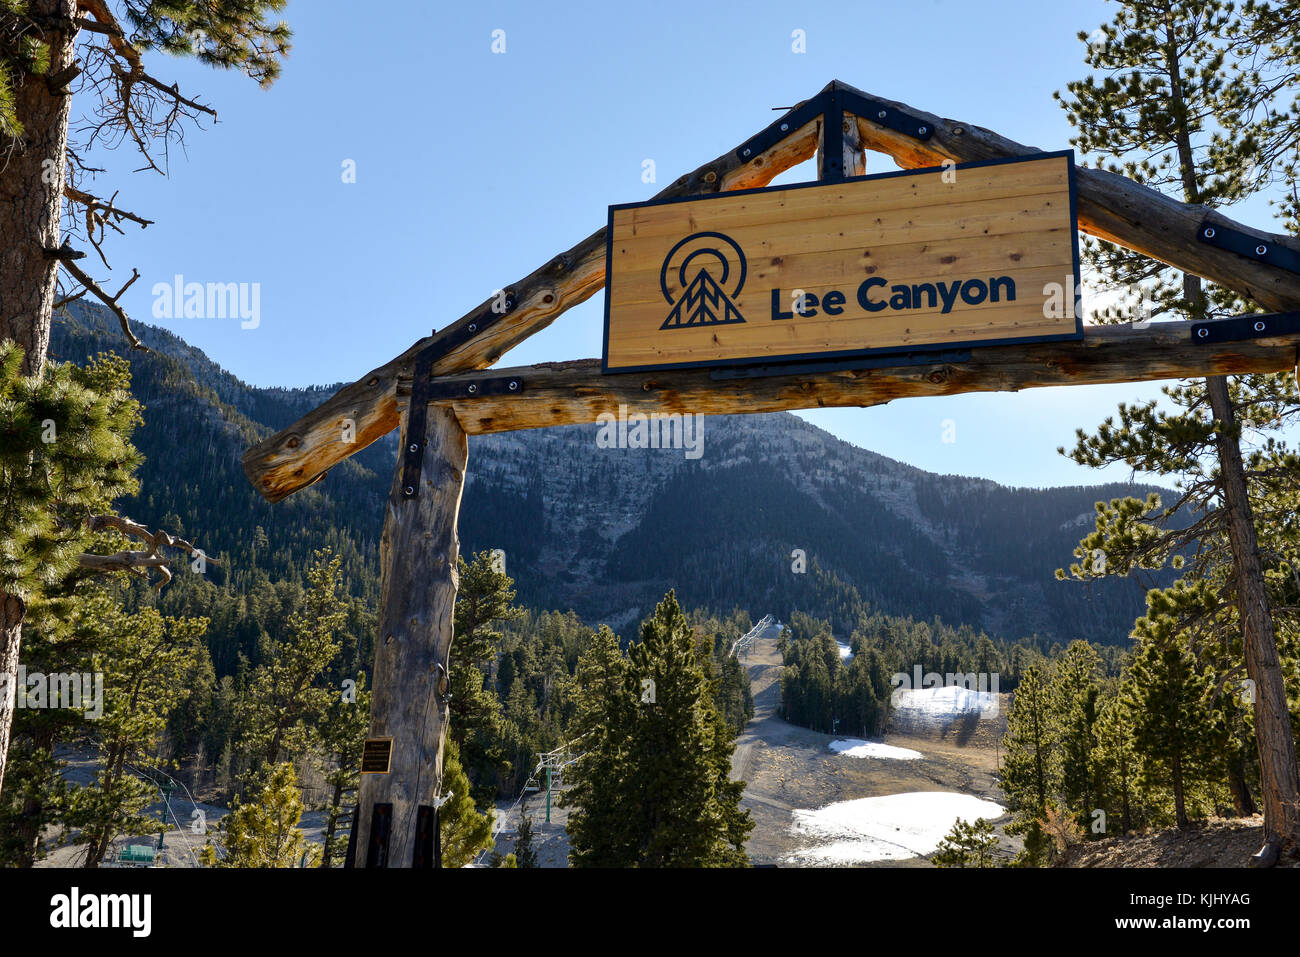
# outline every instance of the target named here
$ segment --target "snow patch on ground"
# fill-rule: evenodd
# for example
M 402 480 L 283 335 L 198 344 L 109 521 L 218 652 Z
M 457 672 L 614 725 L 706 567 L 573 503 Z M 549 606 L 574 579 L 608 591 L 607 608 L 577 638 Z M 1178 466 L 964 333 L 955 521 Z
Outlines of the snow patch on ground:
M 898 760 L 915 760 L 924 756 L 919 752 L 911 749 L 893 746 L 878 742 L 872 742 L 854 738 L 831 741 L 829 745 L 830 749 L 846 757 L 863 758 L 878 758 Z
M 999 707 L 999 696 L 993 692 L 973 690 L 958 685 L 910 690 L 899 690 L 894 693 L 894 712 L 933 719 L 955 718 L 967 714 L 996 715 Z
M 788 859 L 792 862 L 831 864 L 854 864 L 911 858 L 933 852 L 958 818 L 973 821 L 978 818 L 997 819 L 1005 810 L 996 803 L 958 792 L 909 792 L 900 794 L 838 802 L 816 810 L 793 810 L 792 830 L 825 843 L 798 851 Z

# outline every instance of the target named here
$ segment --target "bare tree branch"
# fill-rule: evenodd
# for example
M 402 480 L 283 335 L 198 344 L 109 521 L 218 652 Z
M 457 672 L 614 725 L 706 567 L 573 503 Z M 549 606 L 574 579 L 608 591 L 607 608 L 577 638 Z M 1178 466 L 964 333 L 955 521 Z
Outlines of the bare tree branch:
M 116 197 L 116 193 L 107 201 L 78 189 L 70 184 L 65 184 L 63 191 L 65 196 L 71 201 L 79 204 L 94 212 L 97 220 L 105 219 L 109 216 L 115 217 L 119 221 L 124 218 L 139 223 L 143 229 L 154 222 L 131 212 L 117 207 L 113 204 Z
M 109 295 L 98 283 L 76 264 L 75 259 L 84 257 L 84 253 L 72 249 L 66 243 L 57 250 L 47 250 L 47 255 L 60 260 L 64 268 L 89 291 L 109 308 L 117 317 L 123 332 L 134 349 L 146 352 L 150 351 L 135 335 L 130 326 L 129 318 L 118 303 L 119 299 L 139 277 L 138 270 L 133 268 L 133 274 L 115 295 Z
M 62 297 L 54 302 L 52 308 L 57 310 L 83 297 L 87 291 L 84 286 L 74 294 Z
M 90 532 L 116 531 L 144 542 L 149 546 L 146 550 L 124 550 L 108 555 L 84 553 L 78 557 L 78 566 L 94 574 L 107 574 L 119 572 L 129 572 L 148 578 L 148 569 L 157 569 L 160 579 L 154 587 L 159 590 L 173 579 L 169 564 L 173 559 L 160 553 L 165 548 L 182 550 L 187 558 L 202 554 L 205 561 L 219 564 L 217 560 L 206 556 L 190 542 L 163 530 L 152 532 L 145 526 L 124 516 L 108 515 L 95 515 L 86 520 Z
M 175 101 L 192 109 L 206 113 L 216 118 L 215 110 L 179 94 L 177 83 L 169 86 L 150 75 L 144 68 L 141 54 L 129 40 L 104 0 L 78 0 L 78 6 L 88 12 L 100 28 L 92 31 L 106 35 L 115 53 L 130 64 L 130 70 L 115 70 L 128 83 L 143 82 L 173 97 Z

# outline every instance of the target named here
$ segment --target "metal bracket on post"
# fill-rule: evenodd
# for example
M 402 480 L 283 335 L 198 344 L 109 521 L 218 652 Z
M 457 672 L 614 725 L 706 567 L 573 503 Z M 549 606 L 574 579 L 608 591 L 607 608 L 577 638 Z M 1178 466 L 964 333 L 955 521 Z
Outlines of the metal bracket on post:
M 415 357 L 406 431 L 402 438 L 405 443 L 401 488 L 405 500 L 418 498 L 429 402 L 433 400 L 515 392 L 522 389 L 523 381 L 517 377 L 506 380 L 485 380 L 481 382 L 459 383 L 453 387 L 432 380 L 432 369 L 436 362 L 493 325 L 513 310 L 515 303 L 508 293 L 499 312 L 491 308 L 463 325 L 455 325 L 434 334 L 434 340 Z
M 1300 310 L 1282 313 L 1254 314 L 1195 323 L 1192 327 L 1192 343 L 1204 345 L 1300 333 Z
M 1229 227 L 1212 224 L 1207 220 L 1198 229 L 1198 239 L 1202 242 L 1278 268 L 1300 273 L 1300 255 L 1289 248 L 1278 246 L 1270 241 Z
M 797 106 L 781 119 L 775 122 L 743 144 L 736 151 L 737 158 L 745 162 L 753 159 L 794 133 L 820 114 L 824 113 L 825 105 L 825 94 L 819 94 L 813 98 Z
M 844 181 L 845 173 L 843 160 L 844 154 L 844 112 L 836 95 L 836 90 L 831 90 L 823 117 L 819 179 L 825 183 L 835 183 Z
M 430 869 L 438 866 L 435 862 L 435 846 L 437 839 L 437 810 L 429 805 L 419 805 L 417 810 L 416 831 L 412 863 L 412 869 Z
M 483 396 L 516 394 L 523 391 L 524 380 L 517 376 L 506 377 L 497 376 L 474 380 L 459 380 L 452 382 L 444 380 L 435 380 L 428 383 L 427 400 L 471 398 Z
M 872 100 L 858 93 L 847 90 L 838 90 L 838 103 L 843 112 L 847 112 L 876 124 L 922 141 L 928 140 L 933 134 L 933 128 L 927 121 L 881 102 Z
M 387 868 L 389 844 L 393 809 L 392 803 L 377 803 L 373 806 L 367 853 L 367 869 Z
M 876 124 L 922 141 L 929 139 L 934 134 L 931 125 L 924 120 L 884 103 L 874 100 L 836 85 L 797 106 L 780 119 L 741 145 L 736 152 L 737 159 L 747 162 L 760 155 L 810 122 L 819 114 L 824 117 L 824 136 L 831 126 L 832 114 L 839 115 L 840 121 L 835 127 L 838 136 L 842 137 L 842 118 L 844 113 L 850 113 Z M 842 149 L 836 157 L 842 179 Z
M 433 867 L 436 869 L 442 869 L 442 853 L 440 823 L 440 804 L 434 808 L 433 817 Z
M 431 347 L 417 355 L 414 366 L 414 373 L 407 417 L 407 427 L 403 439 L 406 443 L 402 481 L 403 494 L 408 499 L 417 498 L 424 451 L 424 438 L 426 430 L 428 410 L 427 394 L 434 359 Z

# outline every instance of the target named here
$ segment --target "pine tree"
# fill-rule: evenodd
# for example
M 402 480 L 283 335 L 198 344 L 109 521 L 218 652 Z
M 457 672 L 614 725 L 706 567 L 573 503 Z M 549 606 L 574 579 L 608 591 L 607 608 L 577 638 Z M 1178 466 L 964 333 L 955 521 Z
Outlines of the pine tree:
M 570 848 L 570 861 L 573 866 L 630 867 L 636 863 L 632 843 L 629 797 L 634 783 L 623 779 L 631 763 L 627 754 L 634 701 L 639 700 L 640 692 L 633 696 L 629 689 L 629 664 L 616 635 L 603 624 L 578 660 L 576 675 L 577 694 L 576 711 L 569 729 L 582 757 L 566 770 L 567 786 L 561 797 L 561 806 L 571 809 L 567 826 Z
M 4 493 L 0 498 L 0 794 L 13 719 L 12 695 L 5 693 L 16 680 L 23 623 L 30 607 L 56 619 L 66 614 L 78 586 L 87 576 L 80 559 L 100 544 L 119 541 L 117 536 L 94 534 L 86 523 L 86 516 L 110 512 L 114 500 L 138 491 L 134 473 L 142 458 L 129 440 L 140 419 L 140 405 L 129 396 L 129 366 L 117 356 L 101 356 L 84 369 L 68 364 L 52 365 L 37 377 L 23 374 L 23 350 L 0 340 L 0 487 Z
M 175 619 L 162 617 L 155 608 L 144 608 L 130 615 L 122 611 L 105 588 L 96 594 L 84 596 L 75 613 L 93 622 L 104 639 L 92 660 L 92 671 L 103 675 L 103 716 L 88 724 L 90 737 L 98 745 L 100 766 L 92 785 L 74 789 L 69 796 L 65 822 L 77 830 L 76 842 L 86 846 L 85 866 L 96 868 L 118 835 L 151 833 L 157 823 L 140 815 L 153 799 L 156 789 L 136 776 L 135 764 L 153 762 L 168 717 L 189 693 L 184 678 L 209 622 L 205 619 Z
M 1190 821 L 1186 806 L 1188 785 L 1203 775 L 1212 736 L 1212 724 L 1203 704 L 1208 688 L 1207 678 L 1198 668 L 1194 658 L 1176 635 L 1176 622 L 1166 617 L 1139 618 L 1137 630 L 1139 643 L 1133 655 L 1129 671 L 1131 680 L 1125 684 L 1126 695 L 1125 706 L 1133 717 L 1134 751 L 1142 757 L 1140 774 L 1146 781 L 1169 788 L 1173 797 L 1176 823 L 1180 827 L 1187 827 Z
M 744 842 L 753 825 L 748 813 L 739 807 L 745 783 L 729 781 L 734 735 L 714 706 L 705 675 L 696 656 L 694 635 L 671 590 L 642 627 L 640 641 L 629 650 L 628 693 L 637 696 L 625 750 L 622 783 L 632 789 L 627 802 L 637 867 L 746 866 Z
M 1132 716 L 1120 695 L 1116 694 L 1107 698 L 1101 708 L 1096 725 L 1096 739 L 1091 760 L 1097 776 L 1099 792 L 1103 795 L 1102 808 L 1107 814 L 1107 833 L 1110 833 L 1109 822 L 1117 817 L 1120 823 L 1119 834 L 1126 834 L 1134 828 L 1137 767 L 1138 761 L 1134 749 Z
M 441 842 L 442 867 L 466 867 L 483 851 L 493 847 L 493 812 L 479 813 L 470 791 L 470 784 L 461 763 L 459 749 L 454 740 L 448 739 L 445 747 L 441 798 L 447 799 L 439 811 Z
M 273 767 L 259 793 L 257 803 L 237 804 L 219 825 L 218 840 L 222 853 L 209 841 L 200 851 L 200 860 L 208 867 L 241 868 L 284 868 L 316 866 L 320 851 L 319 847 L 308 843 L 304 834 L 298 827 L 303 809 L 293 765 L 286 762 Z
M 931 860 L 934 866 L 948 868 L 980 868 L 997 866 L 994 852 L 997 846 L 997 839 L 991 822 L 981 817 L 970 823 L 958 817 L 949 833 L 943 838 Z
M 459 558 L 459 586 L 454 613 L 454 635 L 450 664 L 450 706 L 449 737 L 456 741 L 476 800 L 480 807 L 487 807 L 497 792 L 501 777 L 509 771 L 504 753 L 505 730 L 500 697 L 487 686 L 486 672 L 498 654 L 503 634 L 494 628 L 495 623 L 516 619 L 521 611 L 511 605 L 514 597 L 513 581 L 498 565 L 490 552 L 479 552 L 469 564 Z
M 1037 666 L 1031 666 L 1025 671 L 1015 692 L 1003 744 L 1004 755 L 1000 785 L 1007 797 L 1012 810 L 1018 812 L 1024 821 L 1042 819 L 1049 801 L 1057 793 L 1060 776 L 1057 747 L 1058 732 L 1055 726 L 1047 686 L 1041 671 Z
M 1253 77 L 1258 77 L 1252 101 L 1237 117 L 1237 126 L 1245 127 L 1258 143 L 1259 167 L 1272 173 L 1271 180 L 1281 185 L 1281 196 L 1270 202 L 1277 206 L 1286 232 L 1300 236 L 1300 121 L 1300 0 L 1247 0 L 1239 9 L 1241 21 L 1233 31 L 1235 53 L 1251 63 Z
M 535 868 L 539 867 L 537 854 L 533 844 L 533 835 L 532 822 L 529 815 L 521 811 L 521 815 L 515 844 L 514 855 L 517 868 Z
M 329 763 L 325 777 L 326 783 L 330 788 L 330 796 L 326 808 L 326 823 L 321 867 L 330 868 L 336 858 L 341 861 L 345 854 L 349 836 L 338 833 L 339 822 L 345 813 L 344 793 L 358 789 L 360 778 L 360 760 L 369 726 L 370 706 L 370 692 L 365 689 L 365 674 L 361 673 L 356 676 L 352 695 L 339 695 L 327 708 L 320 727 L 321 746 Z
M 1109 418 L 1092 437 L 1081 431 L 1072 458 L 1096 468 L 1122 461 L 1135 470 L 1178 478 L 1181 496 L 1172 506 L 1129 499 L 1098 505 L 1097 531 L 1079 546 L 1075 576 L 1086 577 L 1160 567 L 1180 553 L 1193 553 L 1201 576 L 1219 582 L 1222 599 L 1215 608 L 1232 608 L 1243 636 L 1242 659 L 1256 687 L 1255 722 L 1264 787 L 1266 855 L 1271 861 L 1279 849 L 1300 849 L 1300 780 L 1275 627 L 1276 591 L 1271 595 L 1258 539 L 1278 501 L 1300 476 L 1300 459 L 1271 436 L 1243 461 L 1243 432 L 1274 432 L 1297 406 L 1295 386 L 1287 376 L 1243 376 L 1232 382 L 1221 376 L 1165 389 L 1176 411 L 1162 410 L 1154 402 L 1119 408 L 1119 423 Z M 1221 0 L 1119 0 L 1116 18 L 1088 41 L 1087 64 L 1103 74 L 1069 84 L 1067 97 L 1057 94 L 1079 134 L 1071 141 L 1088 155 L 1153 188 L 1173 190 L 1185 203 L 1214 207 L 1239 201 L 1270 185 L 1274 177 L 1270 147 L 1291 119 L 1260 98 L 1278 91 L 1260 72 L 1259 51 L 1240 41 L 1244 24 L 1232 5 Z M 1159 313 L 1193 319 L 1256 308 L 1228 290 L 1209 288 L 1194 274 L 1173 275 L 1163 264 L 1117 246 L 1090 241 L 1084 246 L 1087 260 L 1113 287 L 1141 288 Z M 1184 507 L 1208 516 L 1183 529 L 1166 527 L 1169 517 Z M 1229 613 L 1218 611 L 1217 631 L 1224 632 Z
M 1061 773 L 1060 791 L 1062 803 L 1083 824 L 1099 803 L 1096 775 L 1092 762 L 1099 703 L 1101 662 L 1096 650 L 1086 641 L 1079 640 L 1071 643 L 1057 664 L 1047 692 L 1053 713 L 1053 724 L 1057 728 Z
M 150 51 L 189 57 L 216 68 L 238 69 L 265 86 L 274 81 L 289 47 L 289 27 L 268 18 L 285 6 L 285 0 L 237 0 L 215 4 L 198 0 L 85 0 L 74 6 L 58 0 L 5 0 L 0 6 L 0 147 L 11 158 L 0 186 L 0 233 L 8 243 L 0 275 L 0 341 L 13 340 L 27 352 L 25 372 L 38 375 L 45 361 L 61 260 L 48 255 L 60 248 L 64 193 L 78 211 L 67 218 L 74 234 L 99 247 L 106 226 L 121 233 L 120 224 L 150 222 L 118 205 L 77 189 L 80 172 L 89 168 L 88 155 L 107 129 L 116 130 L 141 156 L 143 167 L 163 174 L 167 147 L 183 138 L 186 128 L 202 117 L 216 118 L 216 111 L 152 75 L 143 58 Z M 79 75 L 88 133 L 69 137 L 71 83 Z M 95 285 L 90 289 L 116 312 L 134 345 L 125 316 L 110 294 Z M 63 268 L 84 285 L 92 281 L 65 253 Z
M 484 551 L 476 554 L 469 563 L 459 559 L 459 586 L 454 613 L 456 642 L 452 660 L 483 668 L 496 657 L 502 636 L 494 627 L 499 622 L 512 620 L 520 616 L 521 610 L 512 605 L 515 595 L 513 579 L 508 576 L 491 553 Z
M 1019 828 L 1006 827 L 1007 833 L 1022 833 L 1024 842 L 1022 850 L 1014 860 L 1012 866 L 1024 868 L 1046 867 L 1051 864 L 1053 856 L 1053 842 L 1044 826 L 1043 820 L 1036 818 L 1029 821 Z
M 347 601 L 341 596 L 340 559 L 326 550 L 317 550 L 307 574 L 308 588 L 301 606 L 288 617 L 286 638 L 278 640 L 265 636 L 262 651 L 264 662 L 255 669 L 239 714 L 242 730 L 241 747 L 253 760 L 253 774 L 288 757 L 304 756 L 318 738 L 318 729 L 337 692 L 324 685 L 324 674 L 341 650 L 340 631 L 347 617 Z
M 87 497 L 112 502 L 127 490 L 136 461 L 128 451 L 135 411 L 115 420 L 107 392 L 98 405 L 64 372 L 47 384 L 44 375 L 61 270 L 68 279 L 65 300 L 79 285 L 115 312 L 131 345 L 139 345 L 117 300 L 76 263 L 86 253 L 72 248 L 61 224 L 98 249 L 107 227 L 119 232 L 122 222 L 148 223 L 140 216 L 78 188 L 78 171 L 91 168 L 87 153 L 105 130 L 118 130 L 142 153 L 146 166 L 158 170 L 150 151 L 179 140 L 187 122 L 216 112 L 149 74 L 141 56 L 150 49 L 191 56 L 211 66 L 241 70 L 264 85 L 274 81 L 291 39 L 286 24 L 268 19 L 286 0 L 241 0 L 214 4 L 197 0 L 97 0 L 74 5 L 61 0 L 0 0 L 0 151 L 7 157 L 0 181 L 0 359 L 0 480 L 7 488 L 5 513 L 0 518 L 0 680 L 11 681 L 16 673 L 24 617 L 36 591 L 61 574 L 79 551 L 67 533 L 95 513 L 83 507 Z M 84 143 L 70 140 L 71 84 L 79 75 L 89 135 Z M 0 694 L 0 791 L 13 717 L 6 695 Z M 39 440 L 45 420 L 72 427 L 46 450 Z M 59 481 L 76 473 L 91 477 L 88 481 Z M 65 218 L 64 195 L 77 209 Z M 109 443 L 120 445 L 120 454 L 106 454 Z M 61 521 L 68 512 L 77 515 L 71 524 Z M 30 517 L 13 523 L 14 511 Z M 16 384 L 15 372 L 31 379 Z

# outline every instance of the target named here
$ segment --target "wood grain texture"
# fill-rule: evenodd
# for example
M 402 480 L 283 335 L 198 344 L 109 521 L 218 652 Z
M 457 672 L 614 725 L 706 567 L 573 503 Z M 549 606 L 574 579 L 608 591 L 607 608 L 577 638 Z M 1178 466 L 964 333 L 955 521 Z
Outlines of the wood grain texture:
M 516 395 L 447 400 L 468 435 L 594 422 L 603 413 L 617 414 L 621 404 L 630 412 L 733 414 L 838 407 L 867 407 L 906 397 L 951 395 L 968 392 L 1015 391 L 1032 388 L 1287 371 L 1296 367 L 1300 333 L 1264 339 L 1208 345 L 1193 344 L 1189 322 L 1168 322 L 1140 329 L 1127 325 L 1086 327 L 1084 340 L 973 348 L 970 361 L 932 363 L 806 374 L 788 374 L 742 379 L 713 380 L 708 370 L 669 370 L 601 375 L 599 360 L 591 359 L 499 370 L 441 380 L 448 386 L 499 377 L 523 379 L 525 391 Z M 409 381 L 398 389 L 409 396 Z
M 362 774 L 355 824 L 357 831 L 355 866 L 366 867 L 373 807 L 377 803 L 392 803 L 393 811 L 386 866 L 396 868 L 412 867 L 418 806 L 433 806 L 440 792 L 447 721 L 447 671 L 453 633 L 453 610 L 458 587 L 458 514 L 467 462 L 467 439 L 450 409 L 430 408 L 427 419 L 420 495 L 413 500 L 403 494 L 400 460 L 393 479 L 381 541 L 381 590 L 379 627 L 372 686 L 370 737 L 393 737 L 389 774 Z
M 1279 311 L 1300 308 L 1300 276 L 1197 242 L 1196 231 L 1204 217 L 1219 225 L 1246 229 L 1218 212 L 1185 205 L 1113 173 L 1077 169 L 1078 217 L 1081 231 L 1116 242 L 1251 297 L 1266 308 Z M 396 394 L 399 377 L 410 376 L 415 354 L 431 340 L 427 336 L 394 359 L 349 385 L 295 423 L 250 448 L 243 458 L 244 473 L 264 497 L 276 502 L 320 479 L 329 468 L 397 428 L 400 414 Z M 515 344 L 549 324 L 560 312 L 592 296 L 604 284 L 605 234 L 603 228 L 509 288 L 519 305 L 505 321 L 435 366 L 436 375 L 486 368 Z M 901 103 L 863 94 L 923 118 L 935 129 L 931 138 L 920 142 L 857 117 L 861 147 L 890 155 L 904 169 L 1031 154 L 1038 150 L 968 123 L 943 119 Z M 821 124 L 815 119 L 759 156 L 741 164 L 733 150 L 674 182 L 660 196 L 684 196 L 767 185 L 776 174 L 814 156 Z M 1270 242 L 1300 251 L 1300 240 L 1248 229 Z M 485 303 L 454 324 L 464 326 L 489 305 Z M 345 419 L 352 423 L 356 440 L 345 443 Z
M 1046 309 L 1053 286 L 1057 306 L 1075 278 L 1069 157 L 1060 155 L 1033 160 L 776 189 L 652 205 L 629 205 L 611 211 L 606 365 L 610 370 L 802 356 L 908 346 L 1077 334 L 1073 311 Z M 967 299 L 957 294 L 959 285 L 972 294 Z M 837 298 L 829 310 L 824 305 L 829 294 Z M 795 310 L 801 295 L 804 315 Z

